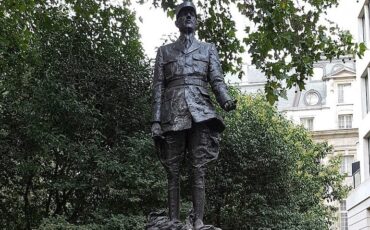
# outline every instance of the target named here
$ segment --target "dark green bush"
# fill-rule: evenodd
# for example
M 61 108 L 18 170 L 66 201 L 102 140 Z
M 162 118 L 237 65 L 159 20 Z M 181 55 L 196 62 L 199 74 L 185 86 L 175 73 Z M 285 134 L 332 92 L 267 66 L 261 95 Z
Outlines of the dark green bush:
M 207 184 L 208 196 L 208 220 L 225 229 L 256 229 L 260 228 L 283 229 L 297 229 L 318 230 L 327 229 L 332 219 L 332 206 L 325 204 L 325 201 L 340 200 L 345 196 L 346 188 L 341 185 L 343 178 L 339 173 L 339 159 L 333 158 L 328 165 L 322 165 L 319 161 L 325 157 L 331 157 L 331 148 L 325 143 L 314 143 L 307 131 L 294 125 L 278 113 L 275 108 L 271 106 L 260 97 L 240 96 L 238 98 L 239 102 L 237 111 L 228 114 L 224 114 L 227 127 L 222 140 L 220 159 L 209 169 L 209 179 Z

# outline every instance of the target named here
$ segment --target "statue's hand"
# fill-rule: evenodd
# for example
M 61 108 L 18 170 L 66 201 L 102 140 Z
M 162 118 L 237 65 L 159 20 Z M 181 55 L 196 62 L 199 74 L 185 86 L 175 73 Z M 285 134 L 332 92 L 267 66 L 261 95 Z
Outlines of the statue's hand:
M 230 100 L 226 102 L 225 103 L 223 106 L 224 110 L 228 112 L 232 110 L 235 110 L 236 108 L 237 100 Z
M 162 133 L 163 134 L 160 124 L 161 123 L 156 122 L 155 121 L 152 125 L 151 129 L 152 137 L 154 140 L 163 139 Z

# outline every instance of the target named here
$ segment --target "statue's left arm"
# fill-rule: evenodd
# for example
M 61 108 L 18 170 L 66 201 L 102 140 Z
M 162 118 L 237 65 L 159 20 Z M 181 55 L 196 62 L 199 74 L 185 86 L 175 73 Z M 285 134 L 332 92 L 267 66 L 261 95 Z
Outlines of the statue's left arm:
M 217 102 L 219 103 L 221 107 L 227 111 L 232 110 L 236 108 L 235 102 L 231 97 L 228 92 L 227 87 L 224 81 L 224 77 L 219 58 L 218 53 L 214 44 L 211 44 L 211 46 L 209 52 L 209 60 L 210 58 L 208 73 L 208 80 L 216 97 Z

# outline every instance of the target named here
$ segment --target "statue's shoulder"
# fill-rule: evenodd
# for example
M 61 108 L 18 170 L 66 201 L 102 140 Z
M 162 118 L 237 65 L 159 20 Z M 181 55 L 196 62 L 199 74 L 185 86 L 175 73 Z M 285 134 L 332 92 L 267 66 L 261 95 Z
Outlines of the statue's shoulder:
M 214 44 L 212 43 L 205 42 L 203 41 L 197 40 L 198 42 L 201 46 L 210 47 Z
M 200 46 L 201 47 L 206 50 L 210 50 L 215 49 L 215 45 L 214 43 L 210 43 L 202 41 L 197 40 Z
M 166 44 L 159 47 L 159 49 L 161 49 L 162 53 L 164 51 L 168 51 L 172 50 L 175 46 L 176 43 L 175 42 L 171 42 L 173 43 Z

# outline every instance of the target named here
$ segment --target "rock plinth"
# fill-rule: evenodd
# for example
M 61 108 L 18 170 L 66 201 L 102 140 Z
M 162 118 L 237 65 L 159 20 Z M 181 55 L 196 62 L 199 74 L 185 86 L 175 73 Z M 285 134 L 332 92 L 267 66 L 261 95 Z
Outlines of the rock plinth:
M 148 218 L 148 222 L 145 229 L 148 230 L 222 230 L 222 229 L 215 227 L 211 225 L 205 225 L 199 229 L 195 229 L 193 226 L 193 222 L 192 213 L 187 217 L 185 223 L 183 223 L 179 221 L 171 221 L 167 216 L 165 211 L 160 211 L 156 212 L 153 212 L 149 214 Z

